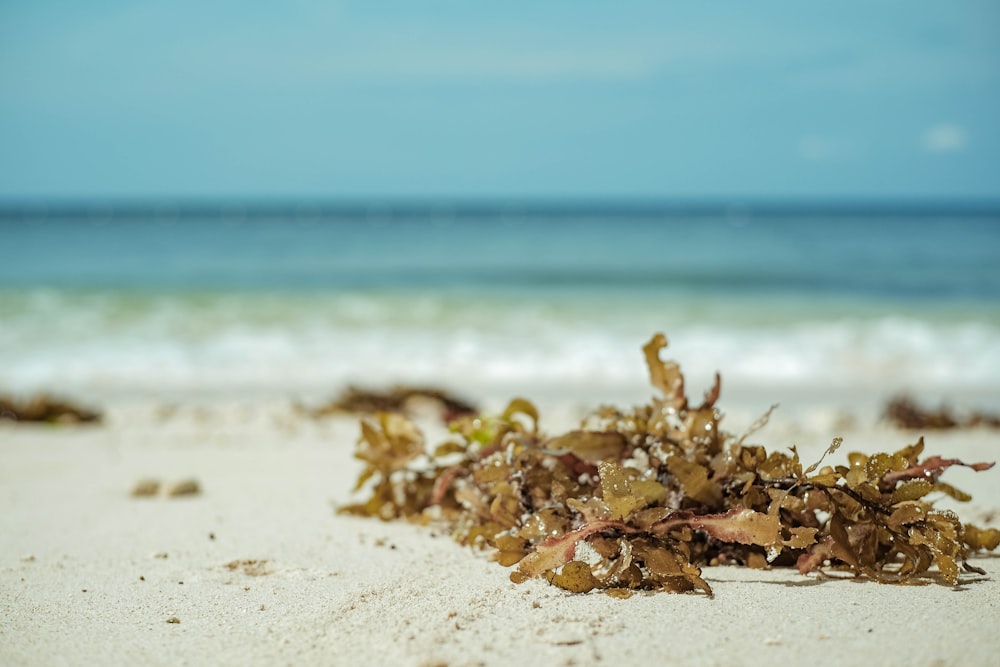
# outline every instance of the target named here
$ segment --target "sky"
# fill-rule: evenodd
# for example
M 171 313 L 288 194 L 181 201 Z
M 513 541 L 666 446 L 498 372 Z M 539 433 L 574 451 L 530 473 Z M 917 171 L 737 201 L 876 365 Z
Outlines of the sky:
M 1000 4 L 996 0 L 784 2 L 527 2 L 479 3 L 454 1 L 278 2 L 193 2 L 0 0 L 0 202 L 97 199 L 494 198 L 1000 199 Z

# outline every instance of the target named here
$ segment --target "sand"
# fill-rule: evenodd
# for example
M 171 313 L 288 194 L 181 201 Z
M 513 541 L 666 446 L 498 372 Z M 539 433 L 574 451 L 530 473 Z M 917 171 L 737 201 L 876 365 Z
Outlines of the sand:
M 104 425 L 89 427 L 0 424 L 0 664 L 209 665 L 512 665 L 664 664 L 679 665 L 994 665 L 1000 650 L 1000 558 L 976 558 L 988 576 L 966 576 L 961 586 L 894 586 L 778 571 L 707 567 L 704 575 L 716 595 L 639 594 L 621 601 L 598 592 L 574 596 L 540 581 L 512 585 L 508 570 L 426 528 L 335 515 L 334 506 L 347 500 L 359 467 L 351 456 L 358 427 L 352 418 L 311 420 L 283 402 L 253 401 L 162 409 L 154 404 L 111 406 Z M 794 420 L 795 414 L 776 418 L 757 439 L 772 448 L 798 442 L 806 458 L 822 450 L 833 434 L 846 437 L 845 450 L 894 449 L 915 436 L 858 419 Z M 928 434 L 928 452 L 974 460 L 1000 459 L 1000 432 L 973 430 Z M 955 469 L 945 478 L 976 496 L 971 506 L 959 507 L 962 517 L 981 521 L 1000 507 L 1000 469 L 981 473 Z M 169 496 L 168 488 L 182 482 L 198 483 L 188 494 Z M 144 480 L 160 484 L 145 496 L 131 493 Z M 570 422 L 574 409 L 562 405 L 561 421 Z

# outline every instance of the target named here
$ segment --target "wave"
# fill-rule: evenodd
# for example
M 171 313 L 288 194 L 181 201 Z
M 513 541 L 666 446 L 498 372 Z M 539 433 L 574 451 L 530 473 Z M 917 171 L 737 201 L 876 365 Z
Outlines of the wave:
M 475 396 L 504 396 L 522 393 L 592 397 L 646 394 L 646 378 L 639 348 L 655 330 L 668 332 L 671 354 L 682 361 L 696 388 L 721 370 L 728 387 L 748 394 L 765 387 L 776 397 L 822 391 L 875 393 L 903 390 L 937 396 L 983 392 L 1000 395 L 1000 324 L 994 315 L 974 309 L 937 312 L 790 301 L 731 299 L 727 301 L 671 298 L 607 298 L 551 299 L 510 296 L 377 293 L 301 294 L 239 292 L 141 295 L 120 292 L 0 291 L 0 390 L 82 392 L 122 396 L 262 394 L 284 396 L 327 394 L 349 383 L 384 385 L 393 382 L 431 383 L 465 390 Z

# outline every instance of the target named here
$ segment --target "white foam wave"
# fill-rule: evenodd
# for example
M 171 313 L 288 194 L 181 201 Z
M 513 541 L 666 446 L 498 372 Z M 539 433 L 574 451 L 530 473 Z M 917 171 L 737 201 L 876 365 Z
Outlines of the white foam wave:
M 1000 328 L 995 323 L 968 318 L 952 322 L 900 315 L 796 319 L 742 324 L 737 318 L 700 320 L 695 310 L 614 310 L 511 301 L 457 305 L 432 299 L 393 299 L 358 296 L 307 298 L 234 294 L 212 300 L 159 297 L 132 302 L 118 298 L 72 299 L 41 293 L 17 302 L 0 324 L 0 390 L 23 392 L 50 390 L 119 396 L 257 393 L 275 395 L 329 394 L 348 383 L 382 385 L 392 382 L 432 383 L 462 389 L 476 396 L 499 396 L 514 393 L 607 397 L 647 395 L 645 370 L 639 348 L 654 330 L 666 330 L 671 340 L 670 354 L 681 361 L 694 390 L 707 386 L 716 370 L 722 371 L 727 389 L 746 396 L 765 388 L 774 398 L 826 391 L 879 395 L 902 390 L 937 398 L 979 392 L 995 397 L 1000 395 Z

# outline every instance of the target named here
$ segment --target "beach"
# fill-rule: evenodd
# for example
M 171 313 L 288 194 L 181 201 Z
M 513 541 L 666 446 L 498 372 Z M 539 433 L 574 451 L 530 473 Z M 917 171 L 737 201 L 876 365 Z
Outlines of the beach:
M 625 667 L 996 667 L 1000 658 L 1000 306 L 1000 1 L 871 3 L 789 10 L 786 3 L 522 3 L 41 3 L 0 3 L 0 667 L 100 666 Z
M 287 402 L 233 401 L 183 406 L 133 403 L 110 409 L 102 426 L 0 424 L 0 534 L 0 660 L 5 664 L 392 664 L 409 665 L 663 663 L 684 665 L 800 663 L 854 665 L 988 665 L 998 652 L 1000 574 L 995 556 L 973 559 L 986 575 L 965 574 L 960 585 L 893 586 L 778 569 L 704 568 L 715 595 L 640 593 L 622 601 L 598 592 L 572 594 L 535 579 L 515 586 L 506 569 L 432 528 L 336 515 L 336 507 L 348 501 L 360 464 L 352 458 L 358 419 L 346 416 L 314 420 Z M 859 424 L 832 434 L 827 423 L 776 416 L 757 438 L 773 447 L 797 443 L 805 461 L 820 453 L 831 435 L 844 436 L 846 451 L 899 448 L 917 436 L 882 424 Z M 995 471 L 954 470 L 945 477 L 974 496 L 972 504 L 958 508 L 964 519 L 996 526 L 1000 497 Z M 927 434 L 928 452 L 975 461 L 997 458 L 997 432 L 975 429 Z M 577 407 L 542 404 L 552 430 L 572 426 Z M 200 493 L 169 498 L 166 487 L 184 480 L 197 480 Z M 133 497 L 134 485 L 150 478 L 163 484 L 156 496 Z
M 899 430 L 883 418 L 888 399 L 904 393 L 927 407 L 944 406 L 961 419 L 1000 406 L 1000 276 L 995 218 L 977 213 L 780 211 L 752 216 L 719 212 L 487 210 L 463 214 L 355 212 L 313 222 L 273 212 L 235 221 L 195 211 L 178 221 L 140 210 L 96 222 L 90 213 L 40 213 L 6 221 L 0 255 L 0 397 L 54 393 L 103 414 L 94 424 L 0 422 L 0 664 L 9 665 L 99 664 L 342 665 L 671 664 L 991 665 L 1000 649 L 1000 569 L 994 555 L 979 555 L 953 588 L 932 576 L 916 585 L 883 585 L 832 571 L 802 575 L 790 568 L 705 567 L 703 576 L 715 595 L 641 592 L 620 600 L 597 591 L 575 595 L 535 578 L 517 585 L 490 554 L 457 544 L 444 528 L 345 516 L 336 509 L 365 497 L 351 492 L 363 465 L 354 457 L 360 416 L 312 412 L 349 386 L 380 391 L 397 384 L 437 387 L 467 400 L 481 413 L 496 414 L 516 395 L 537 403 L 542 431 L 557 436 L 600 405 L 635 406 L 653 397 L 641 347 L 658 330 L 671 341 L 662 358 L 679 360 L 695 405 L 721 373 L 721 429 L 739 436 L 778 403 L 768 422 L 746 441 L 779 452 L 795 445 L 804 463 L 815 462 L 836 436 L 845 444 L 824 463 L 845 463 L 847 452 L 895 451 L 926 435 L 926 454 L 977 462 L 1000 459 L 1000 432 L 985 425 L 947 430 Z M 934 499 L 979 526 L 1000 527 L 1000 472 L 955 467 L 943 479 L 973 495 L 971 503 Z M 416 416 L 432 446 L 448 434 L 437 411 L 423 403 Z

